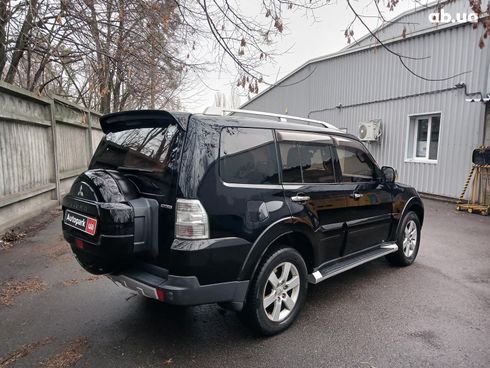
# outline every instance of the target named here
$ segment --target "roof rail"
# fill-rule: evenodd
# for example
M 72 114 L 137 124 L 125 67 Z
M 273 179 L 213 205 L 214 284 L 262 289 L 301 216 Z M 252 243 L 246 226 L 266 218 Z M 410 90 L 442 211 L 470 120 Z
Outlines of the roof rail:
M 224 113 L 240 114 L 256 116 L 272 117 L 276 118 L 280 121 L 286 122 L 287 121 L 292 121 L 297 122 L 301 124 L 312 125 L 319 125 L 329 129 L 339 130 L 336 126 L 322 121 L 300 117 L 287 115 L 264 112 L 259 111 L 236 109 L 231 109 L 223 108 L 225 109 L 217 108 L 213 107 L 212 109 L 206 109 L 205 114 L 224 115 Z M 221 111 L 221 114 L 218 112 Z

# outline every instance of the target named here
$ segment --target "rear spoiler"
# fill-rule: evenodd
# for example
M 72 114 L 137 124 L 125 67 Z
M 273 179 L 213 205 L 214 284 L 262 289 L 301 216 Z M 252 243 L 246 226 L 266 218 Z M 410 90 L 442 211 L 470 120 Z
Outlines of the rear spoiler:
M 102 129 L 105 134 L 112 132 L 116 132 L 130 129 L 141 128 L 165 127 L 169 125 L 178 125 L 184 130 L 186 129 L 188 120 L 191 114 L 186 113 L 172 113 L 162 110 L 134 110 L 132 111 L 125 111 L 108 114 L 101 117 L 100 122 Z

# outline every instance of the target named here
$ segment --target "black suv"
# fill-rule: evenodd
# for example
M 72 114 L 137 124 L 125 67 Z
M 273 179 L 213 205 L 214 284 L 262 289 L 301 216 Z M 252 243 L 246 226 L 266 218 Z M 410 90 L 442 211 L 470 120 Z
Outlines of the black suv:
M 227 116 L 175 113 L 163 111 L 129 111 L 105 115 L 100 121 L 105 136 L 97 148 L 88 170 L 78 177 L 63 201 L 63 232 L 81 266 L 93 274 L 105 274 L 117 284 L 136 291 L 144 296 L 177 305 L 191 305 L 214 303 L 240 312 L 259 332 L 269 335 L 285 330 L 296 318 L 305 300 L 308 282 L 314 284 L 366 262 L 385 256 L 391 263 L 402 266 L 410 265 L 417 256 L 424 213 L 422 201 L 414 189 L 394 182 L 396 172 L 390 167 L 379 168 L 368 151 L 360 141 L 328 124 L 312 120 L 241 111 Z

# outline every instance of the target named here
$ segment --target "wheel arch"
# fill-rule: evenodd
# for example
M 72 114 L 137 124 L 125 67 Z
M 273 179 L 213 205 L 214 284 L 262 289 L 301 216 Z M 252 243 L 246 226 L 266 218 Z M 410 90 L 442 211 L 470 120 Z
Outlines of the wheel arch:
M 396 232 L 395 234 L 398 234 L 399 230 L 400 225 L 401 226 L 403 219 L 406 215 L 406 214 L 410 212 L 414 212 L 418 217 L 419 218 L 420 226 L 422 227 L 424 219 L 424 207 L 422 201 L 419 197 L 411 197 L 406 203 L 403 210 L 401 214 L 397 225 Z
M 314 249 L 315 239 L 315 233 L 309 226 L 303 223 L 295 222 L 294 218 L 288 218 L 265 230 L 253 245 L 239 273 L 239 280 L 251 280 L 256 273 L 260 264 L 266 255 L 281 247 L 282 245 L 286 245 L 297 250 L 303 258 L 307 267 L 308 272 L 312 272 L 315 261 L 315 253 Z
M 417 215 L 419 219 L 420 225 L 422 227 L 424 219 L 424 209 L 422 204 L 416 203 L 409 207 L 409 211 L 413 211 Z
M 294 231 L 282 235 L 278 238 L 271 244 L 269 246 L 264 253 L 264 255 L 268 254 L 279 248 L 284 245 L 286 245 L 298 251 L 304 260 L 307 267 L 308 273 L 313 272 L 314 264 L 314 257 L 313 246 L 307 236 L 303 233 L 299 231 L 294 230 Z

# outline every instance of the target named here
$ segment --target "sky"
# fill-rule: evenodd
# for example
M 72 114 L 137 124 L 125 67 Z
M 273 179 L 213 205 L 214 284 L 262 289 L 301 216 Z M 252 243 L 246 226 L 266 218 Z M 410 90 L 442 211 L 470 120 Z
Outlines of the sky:
M 348 45 L 344 33 L 345 29 L 354 18 L 353 14 L 344 0 L 337 0 L 323 8 L 315 11 L 314 18 L 301 10 L 291 11 L 285 11 L 285 28 L 282 35 L 275 39 L 276 43 L 275 49 L 283 54 L 276 57 L 273 62 L 269 61 L 263 65 L 259 69 L 269 83 L 275 82 L 312 58 L 327 55 L 340 50 Z M 187 110 L 194 112 L 202 112 L 205 108 L 214 104 L 215 95 L 217 91 L 223 92 L 228 100 L 231 95 L 232 85 L 236 83 L 237 73 L 231 61 L 225 59 L 220 63 L 211 64 L 209 72 L 194 77 L 195 88 L 186 96 L 184 104 Z M 414 8 L 418 6 L 416 1 L 410 0 L 401 1 L 394 11 L 389 11 L 386 7 L 387 0 L 380 0 L 380 6 L 386 19 L 391 19 L 403 12 Z M 250 14 L 265 15 L 259 13 L 261 0 L 236 0 L 241 11 Z M 352 5 L 359 12 L 365 15 L 376 15 L 376 9 L 373 4 L 373 0 L 353 0 Z M 367 30 L 357 21 L 353 27 L 357 39 L 367 34 Z M 372 30 L 379 26 L 379 18 L 364 18 Z M 241 97 L 241 103 L 246 102 L 247 96 Z M 259 88 L 265 89 L 266 87 L 263 83 Z M 241 91 L 242 95 L 246 95 L 245 91 Z

